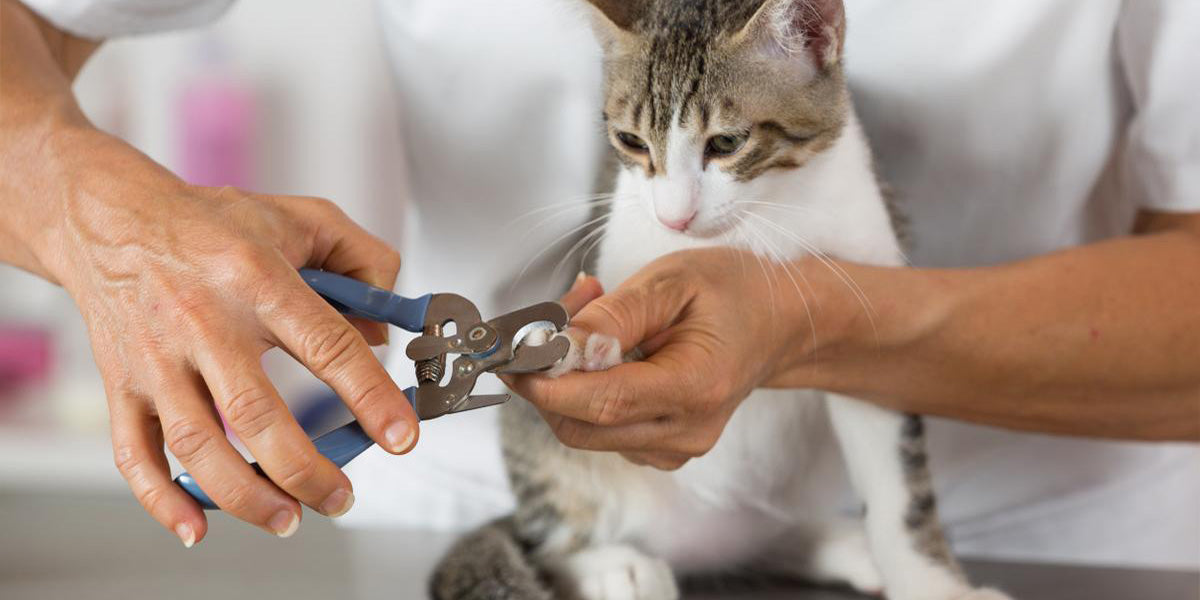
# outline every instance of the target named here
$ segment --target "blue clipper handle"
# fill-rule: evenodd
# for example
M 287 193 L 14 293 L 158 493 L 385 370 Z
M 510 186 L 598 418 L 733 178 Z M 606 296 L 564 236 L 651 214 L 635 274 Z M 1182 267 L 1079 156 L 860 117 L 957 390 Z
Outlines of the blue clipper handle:
M 328 302 L 345 315 L 394 324 L 408 331 L 420 333 L 424 327 L 426 314 L 432 295 L 428 294 L 417 298 L 408 298 L 345 276 L 329 272 L 311 269 L 301 269 L 300 273 L 305 282 Z
M 375 443 L 365 433 L 356 420 L 331 431 L 313 440 L 315 446 L 319 453 L 341 468 Z M 190 474 L 185 472 L 173 480 L 206 510 L 219 510 L 219 508 L 201 488 Z M 415 386 L 403 390 L 409 402 L 415 409 Z M 251 465 L 260 476 L 267 477 L 256 461 Z

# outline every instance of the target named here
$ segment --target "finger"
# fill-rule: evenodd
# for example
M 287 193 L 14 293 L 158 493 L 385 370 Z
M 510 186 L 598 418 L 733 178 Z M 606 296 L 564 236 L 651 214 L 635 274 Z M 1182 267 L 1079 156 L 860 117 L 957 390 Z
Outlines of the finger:
M 415 444 L 418 437 L 418 421 L 411 405 L 372 352 L 363 338 L 347 321 L 304 284 L 297 273 L 278 277 L 283 284 L 276 295 L 259 303 L 260 315 L 269 332 L 280 345 L 335 391 L 355 416 L 368 434 L 387 451 L 396 454 L 407 453 Z
M 617 289 L 586 304 L 571 320 L 572 326 L 591 332 L 609 335 L 619 340 L 623 352 L 628 352 L 644 340 L 661 332 L 677 321 L 692 299 L 693 291 L 689 282 L 682 277 L 656 273 L 652 267 L 643 271 Z
M 301 511 L 298 503 L 278 488 L 269 480 L 258 475 L 228 441 L 219 423 L 207 392 L 195 374 L 179 371 L 155 386 L 155 402 L 168 448 L 195 479 L 200 486 L 219 507 L 234 517 L 260 527 L 280 537 L 288 537 L 299 527 Z
M 705 392 L 702 379 L 687 374 L 696 369 L 695 365 L 704 363 L 687 357 L 689 349 L 683 346 L 671 346 L 647 360 L 623 363 L 604 371 L 570 373 L 558 378 L 549 378 L 536 375 L 521 375 L 508 380 L 510 387 L 541 410 L 602 426 L 625 425 L 675 415 L 693 405 Z
M 669 419 L 657 419 L 625 425 L 611 426 L 601 426 L 568 417 L 543 412 L 542 415 L 559 441 L 566 446 L 580 450 L 614 452 L 633 452 L 646 454 L 672 449 L 671 445 L 678 434 L 682 433 L 679 428 L 678 421 Z
M 560 299 L 560 303 L 565 307 L 569 315 L 575 315 L 590 302 L 603 295 L 603 289 L 598 279 L 587 275 L 581 271 L 568 292 Z
M 239 352 L 227 346 L 219 349 L 201 347 L 195 354 L 196 364 L 211 394 L 226 420 L 255 458 L 266 475 L 282 490 L 304 504 L 328 516 L 337 517 L 348 511 L 354 500 L 350 481 L 333 463 L 318 452 L 276 391 L 251 348 Z
M 541 414 L 559 441 L 566 446 L 581 450 L 621 453 L 637 464 L 642 464 L 662 470 L 678 469 L 690 459 L 704 455 L 712 448 L 719 436 L 723 421 L 717 420 L 698 425 L 682 419 L 660 419 L 627 425 L 606 427 L 547 413 Z
M 310 266 L 320 268 L 347 276 L 387 290 L 393 290 L 402 263 L 400 254 L 392 247 L 368 232 L 352 220 L 333 202 L 317 198 L 298 198 L 293 200 L 296 209 L 316 226 Z M 359 330 L 370 345 L 378 345 L 387 342 L 387 324 L 362 319 L 350 319 L 354 326 Z
M 146 511 L 163 526 L 177 535 L 188 549 L 206 535 L 207 521 L 199 505 L 172 481 L 169 465 L 163 452 L 163 438 L 159 423 L 143 399 L 122 392 L 110 393 L 110 424 L 115 464 L 136 498 Z

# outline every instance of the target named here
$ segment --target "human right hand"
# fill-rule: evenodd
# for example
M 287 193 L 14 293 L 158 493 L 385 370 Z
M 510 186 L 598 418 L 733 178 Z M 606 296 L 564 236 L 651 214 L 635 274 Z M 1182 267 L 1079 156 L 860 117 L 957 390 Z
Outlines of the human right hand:
M 410 404 L 367 346 L 386 342 L 386 327 L 377 323 L 348 321 L 302 282 L 298 267 L 322 268 L 391 289 L 401 264 L 397 252 L 356 225 L 331 202 L 314 198 L 273 196 L 186 185 L 123 143 L 94 131 L 66 131 L 51 138 L 53 158 L 45 174 L 56 182 L 45 208 L 55 215 L 39 243 L 39 262 L 75 299 L 89 328 L 94 355 L 106 384 L 115 461 L 141 505 L 188 546 L 205 536 L 207 524 L 203 511 L 172 479 L 163 450 L 164 443 L 216 503 L 229 514 L 285 538 L 299 526 L 300 502 L 333 517 L 348 511 L 354 499 L 349 478 L 318 452 L 289 412 L 261 366 L 261 355 L 273 346 L 283 348 L 336 391 L 373 439 L 391 453 L 406 453 L 416 442 L 419 425 Z M 270 478 L 259 477 L 227 440 L 218 417 L 218 409 Z

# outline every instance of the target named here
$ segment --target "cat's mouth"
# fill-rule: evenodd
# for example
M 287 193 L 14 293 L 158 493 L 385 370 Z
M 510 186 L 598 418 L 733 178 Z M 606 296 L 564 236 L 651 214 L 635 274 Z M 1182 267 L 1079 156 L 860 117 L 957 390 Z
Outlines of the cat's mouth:
M 663 225 L 665 229 L 684 236 L 702 239 L 710 239 L 727 234 L 741 224 L 741 219 L 734 208 L 721 211 L 714 215 L 706 217 L 698 216 L 689 223 L 686 228 L 678 229 Z

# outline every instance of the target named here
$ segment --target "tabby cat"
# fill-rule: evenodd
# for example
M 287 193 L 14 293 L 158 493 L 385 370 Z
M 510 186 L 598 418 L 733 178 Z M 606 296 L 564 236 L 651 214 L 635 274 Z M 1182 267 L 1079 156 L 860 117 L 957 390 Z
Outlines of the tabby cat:
M 757 390 L 738 408 L 713 450 L 672 473 L 636 466 L 615 454 L 582 452 L 562 446 L 532 407 L 518 399 L 503 407 L 501 443 L 518 507 L 514 514 L 468 535 L 449 552 L 430 583 L 434 596 L 443 600 L 573 598 L 666 600 L 678 597 L 677 575 L 752 571 L 845 585 L 894 600 L 1006 600 L 1004 593 L 970 587 L 948 549 L 937 518 L 920 418 L 891 412 L 854 399 L 807 390 Z M 596 270 L 608 290 L 654 259 L 685 248 L 734 245 L 776 260 L 819 254 L 876 265 L 902 265 L 904 256 L 873 169 L 871 153 L 852 106 L 843 68 L 845 21 L 842 0 L 588 0 L 605 57 L 605 123 L 622 167 Z M 867 508 L 862 518 L 842 515 L 846 473 Z M 580 344 L 572 362 L 620 359 L 579 355 L 594 344 Z

